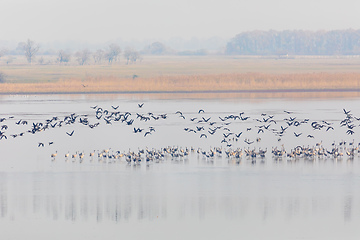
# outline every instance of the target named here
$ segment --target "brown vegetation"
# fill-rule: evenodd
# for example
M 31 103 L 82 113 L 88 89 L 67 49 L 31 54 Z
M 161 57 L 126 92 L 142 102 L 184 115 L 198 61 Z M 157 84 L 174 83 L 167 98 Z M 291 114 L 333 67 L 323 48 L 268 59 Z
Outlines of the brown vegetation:
M 218 92 L 234 93 L 245 92 L 280 92 L 338 91 L 360 91 L 360 57 L 338 57 L 334 58 L 314 57 L 304 57 L 292 59 L 280 59 L 256 57 L 245 58 L 241 57 L 214 56 L 200 57 L 171 57 L 167 56 L 159 57 L 148 56 L 142 62 L 127 65 L 123 60 L 112 64 L 87 65 L 81 66 L 68 63 L 61 65 L 54 62 L 54 56 L 44 58 L 47 64 L 26 64 L 26 59 L 18 57 L 15 62 L 9 65 L 4 62 L 0 62 L 2 71 L 6 76 L 5 82 L 0 84 L 0 93 L 82 93 L 120 92 L 124 93 L 135 92 L 178 92 L 182 93 L 189 92 Z
M 174 75 L 143 78 L 123 78 L 111 76 L 98 77 L 88 76 L 84 78 L 67 78 L 52 82 L 30 83 L 1 83 L 0 93 L 78 93 L 85 92 L 90 93 L 113 92 L 215 92 L 224 92 L 271 91 L 315 91 L 313 90 L 326 91 L 360 91 L 360 73 L 323 73 L 296 73 L 292 74 L 248 73 L 216 74 L 188 75 Z

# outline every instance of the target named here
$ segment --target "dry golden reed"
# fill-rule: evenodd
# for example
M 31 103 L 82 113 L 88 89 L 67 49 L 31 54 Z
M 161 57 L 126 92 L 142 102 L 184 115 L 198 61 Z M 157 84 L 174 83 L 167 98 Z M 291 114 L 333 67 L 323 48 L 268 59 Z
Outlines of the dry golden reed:
M 360 73 L 328 73 L 318 72 L 316 73 L 287 73 L 281 74 L 259 73 L 242 73 L 220 74 L 180 75 L 174 75 L 143 78 L 124 78 L 112 76 L 89 76 L 81 78 L 64 78 L 54 82 L 24 83 L 4 83 L 0 84 L 0 93 L 78 93 L 127 92 L 198 92 L 247 91 L 310 91 L 332 90 L 336 91 L 347 90 L 355 91 L 360 90 Z

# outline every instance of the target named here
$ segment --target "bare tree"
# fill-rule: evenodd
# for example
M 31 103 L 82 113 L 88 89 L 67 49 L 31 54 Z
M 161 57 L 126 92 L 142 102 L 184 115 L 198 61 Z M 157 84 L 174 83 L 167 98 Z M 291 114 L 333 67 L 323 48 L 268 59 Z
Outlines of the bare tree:
M 34 59 L 39 49 L 39 45 L 37 44 L 33 41 L 29 39 L 28 38 L 27 42 L 21 42 L 18 44 L 18 48 L 23 50 L 26 58 L 29 63 L 31 63 Z
M 69 62 L 71 58 L 71 54 L 63 50 L 60 50 L 58 53 L 57 62 L 61 63 L 59 64 L 63 63 L 67 63 Z
M 133 49 L 128 47 L 128 48 L 125 49 L 124 53 L 124 57 L 126 60 L 127 61 L 126 64 L 132 63 L 136 63 L 137 60 L 141 58 L 140 53 L 137 51 Z
M 45 58 L 44 60 L 43 56 L 41 56 L 38 61 L 39 64 L 43 65 L 45 62 Z
M 121 53 L 121 48 L 116 44 L 110 44 L 109 47 L 108 51 L 106 52 L 105 56 L 109 63 L 110 65 L 113 61 L 117 61 L 118 58 Z
M 8 53 L 8 50 L 4 48 L 0 50 L 0 58 L 4 56 Z
M 102 60 L 104 57 L 105 52 L 101 49 L 98 49 L 93 55 L 93 57 L 95 64 L 100 64 Z
M 77 60 L 80 65 L 84 65 L 85 64 L 89 61 L 91 54 L 91 53 L 88 49 L 84 49 L 84 50 L 76 52 L 75 56 L 77 57 Z

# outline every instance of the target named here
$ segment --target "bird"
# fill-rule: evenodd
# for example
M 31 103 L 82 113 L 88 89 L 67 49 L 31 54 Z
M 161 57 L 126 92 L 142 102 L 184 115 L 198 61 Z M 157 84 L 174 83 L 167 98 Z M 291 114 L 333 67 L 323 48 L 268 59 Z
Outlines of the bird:
M 74 133 L 74 129 L 71 133 L 67 132 L 66 133 L 67 135 L 71 137 Z
M 198 114 L 203 113 L 204 113 L 204 110 L 202 109 L 201 108 L 198 112 Z
M 54 158 L 57 156 L 57 150 L 55 153 L 51 154 L 51 157 Z
M 235 134 L 236 137 L 239 138 L 243 132 L 238 133 L 240 134 Z
M 297 138 L 298 137 L 303 134 L 301 133 L 297 134 L 295 131 L 294 134 Z
M 347 111 L 344 109 L 343 110 L 346 115 L 348 115 L 351 111 L 352 110 Z
M 140 103 L 142 104 L 138 104 L 138 107 L 141 108 L 143 107 L 144 103 Z
M 334 130 L 334 128 L 330 126 L 329 126 L 326 131 L 329 131 L 330 129 Z
M 203 116 L 202 119 L 206 122 L 207 122 L 212 118 L 210 117 L 207 119 L 206 120 Z

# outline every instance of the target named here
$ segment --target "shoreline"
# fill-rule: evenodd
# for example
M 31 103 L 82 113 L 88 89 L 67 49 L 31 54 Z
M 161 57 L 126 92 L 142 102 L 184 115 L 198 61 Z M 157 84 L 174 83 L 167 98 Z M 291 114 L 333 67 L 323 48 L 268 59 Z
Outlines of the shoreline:
M 360 89 L 346 88 L 342 89 L 255 89 L 233 90 L 198 90 L 190 91 L 192 90 L 186 91 L 70 91 L 66 92 L 62 91 L 54 92 L 56 91 L 41 91 L 35 92 L 37 91 L 21 92 L 0 92 L 0 95 L 61 95 L 72 95 L 72 94 L 76 95 L 85 94 L 89 95 L 89 94 L 93 95 L 100 94 L 98 95 L 107 94 L 117 94 L 121 95 L 142 94 L 205 94 L 210 93 L 208 94 L 237 93 L 250 93 L 248 94 L 255 93 L 349 93 L 360 93 Z

